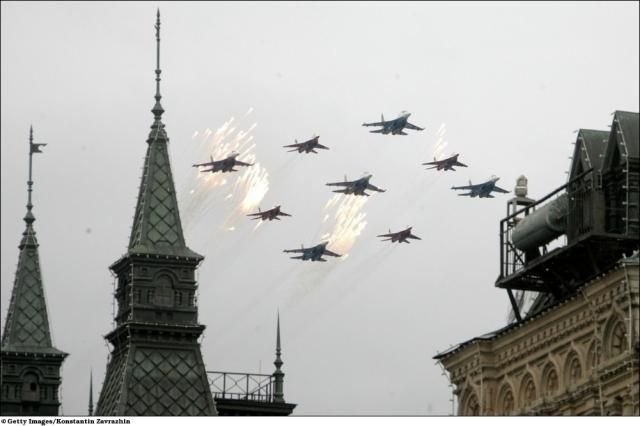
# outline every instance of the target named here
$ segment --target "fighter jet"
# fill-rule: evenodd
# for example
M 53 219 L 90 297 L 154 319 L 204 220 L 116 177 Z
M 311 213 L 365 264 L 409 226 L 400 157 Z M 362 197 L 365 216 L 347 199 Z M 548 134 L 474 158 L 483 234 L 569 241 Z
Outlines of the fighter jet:
M 466 196 L 484 198 L 494 198 L 491 192 L 509 193 L 510 191 L 505 190 L 497 186 L 496 187 L 496 182 L 501 178 L 492 175 L 492 178 L 486 182 L 474 185 L 469 180 L 469 185 L 467 186 L 452 187 L 451 189 L 456 190 L 471 190 L 467 193 L 457 194 L 460 196 Z
M 238 153 L 233 153 L 225 159 L 221 160 L 214 161 L 213 156 L 210 156 L 211 161 L 209 162 L 197 164 L 193 164 L 193 167 L 211 167 L 211 169 L 201 170 L 199 172 L 212 172 L 210 173 L 220 172 L 224 173 L 229 172 L 234 172 L 239 170 L 234 169 L 235 166 L 252 166 L 253 164 L 241 162 L 235 158 L 240 154 Z
M 383 241 L 399 242 L 400 243 L 404 242 L 405 243 L 411 243 L 406 239 L 416 239 L 420 240 L 422 239 L 416 236 L 411 233 L 412 227 L 409 227 L 406 229 L 398 232 L 392 233 L 390 229 L 388 234 L 379 235 L 376 237 L 380 237 L 387 238 L 382 240 Z
M 372 133 L 377 133 L 397 135 L 407 135 L 407 133 L 403 132 L 404 128 L 409 129 L 421 131 L 424 129 L 408 122 L 408 117 L 412 114 L 403 110 L 396 119 L 392 119 L 394 120 L 385 121 L 383 115 L 381 115 L 381 122 L 363 123 L 363 126 L 382 126 L 382 128 L 377 130 L 369 131 Z
M 455 171 L 454 166 L 464 167 L 468 167 L 468 166 L 458 161 L 459 154 L 456 154 L 448 158 L 437 161 L 434 156 L 434 162 L 422 163 L 424 165 L 432 165 L 434 166 L 426 169 L 449 170 Z
M 300 259 L 304 261 L 308 260 L 326 262 L 326 259 L 321 257 L 325 255 L 336 257 L 340 257 L 342 256 L 327 249 L 328 242 L 324 242 L 310 248 L 306 248 L 305 249 L 303 245 L 300 249 L 282 250 L 286 253 L 303 253 L 299 256 L 290 257 L 293 259 Z
M 325 185 L 330 186 L 343 186 L 346 188 L 338 190 L 334 190 L 333 192 L 338 193 L 350 194 L 364 196 L 370 196 L 370 194 L 366 193 L 365 190 L 370 190 L 380 192 L 385 192 L 385 190 L 379 188 L 369 183 L 372 175 L 370 174 L 354 181 L 347 181 L 346 176 L 344 182 L 328 183 Z
M 269 220 L 270 221 L 275 219 L 278 220 L 282 220 L 277 216 L 290 216 L 292 215 L 282 212 L 280 209 L 281 206 L 278 205 L 271 209 L 266 211 L 261 211 L 259 207 L 259 212 L 255 213 L 248 214 L 247 216 L 252 218 L 254 220 L 260 219 L 263 221 Z
M 329 148 L 319 143 L 319 136 L 314 136 L 313 138 L 299 144 L 296 139 L 294 144 L 282 146 L 288 148 L 294 148 L 287 152 L 292 152 L 296 151 L 299 153 L 308 153 L 312 152 L 315 153 L 319 153 L 314 149 L 324 149 L 328 150 Z

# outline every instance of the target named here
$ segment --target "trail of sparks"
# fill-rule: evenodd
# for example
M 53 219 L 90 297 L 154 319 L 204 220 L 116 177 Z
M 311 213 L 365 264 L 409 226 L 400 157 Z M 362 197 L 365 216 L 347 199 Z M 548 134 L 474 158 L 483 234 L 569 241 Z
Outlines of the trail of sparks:
M 448 141 L 445 139 L 446 133 L 446 123 L 442 122 L 436 134 L 437 139 L 433 149 L 433 157 L 437 160 L 441 160 L 444 156 L 443 154 L 448 145 Z
M 233 204 L 233 209 L 224 222 L 223 229 L 229 231 L 233 231 L 239 219 L 247 213 L 257 208 L 269 189 L 269 173 L 256 160 L 256 155 L 252 152 L 256 145 L 253 141 L 254 137 L 251 133 L 257 126 L 255 122 L 246 129 L 242 129 L 240 124 L 235 123 L 235 117 L 232 117 L 214 131 L 208 128 L 202 132 L 195 131 L 192 138 L 198 145 L 193 162 L 204 163 L 212 158 L 216 161 L 224 159 L 236 151 L 239 155 L 237 160 L 254 164 L 252 166 L 244 167 L 237 172 L 225 173 L 202 173 L 195 166 L 185 185 L 186 190 L 182 191 L 183 196 L 183 221 L 186 229 L 192 227 L 202 219 L 220 200 Z M 252 107 L 243 116 L 247 117 L 254 111 Z
M 321 237 L 322 241 L 329 241 L 328 248 L 332 251 L 342 254 L 342 260 L 348 258 L 348 252 L 354 245 L 358 237 L 367 225 L 366 217 L 366 213 L 361 211 L 369 197 L 350 196 L 346 196 L 339 194 L 335 194 L 326 204 L 323 210 L 324 215 L 323 224 L 329 223 L 330 227 Z M 332 217 L 333 221 L 329 221 Z

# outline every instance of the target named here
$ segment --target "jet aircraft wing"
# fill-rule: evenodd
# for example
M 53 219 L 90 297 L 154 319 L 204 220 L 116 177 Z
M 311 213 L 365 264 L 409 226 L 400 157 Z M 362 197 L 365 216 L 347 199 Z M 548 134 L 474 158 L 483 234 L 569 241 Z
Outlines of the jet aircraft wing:
M 369 190 L 371 190 L 381 192 L 385 192 L 386 190 L 381 189 L 372 184 L 368 183 L 366 188 Z
M 371 126 L 383 126 L 387 124 L 389 122 L 383 121 L 379 122 L 365 123 L 361 124 L 366 127 Z
M 494 185 L 493 190 L 494 191 L 502 193 L 508 193 L 511 191 L 508 191 L 499 187 Z
M 241 162 L 242 161 L 235 160 L 235 165 L 246 166 L 252 166 L 253 164 Z
M 308 250 L 306 249 L 300 248 L 302 249 L 287 249 L 283 250 L 283 252 L 288 253 L 303 253 Z
M 282 147 L 291 148 L 297 148 L 301 146 L 305 145 L 305 143 L 293 143 L 295 144 L 286 145 Z
M 323 255 L 326 255 L 336 257 L 341 257 L 341 255 L 333 252 L 325 248 Z
M 391 233 L 379 235 L 376 236 L 378 237 L 394 237 L 398 235 L 400 233 L 398 232 L 394 233 Z
M 478 185 L 467 185 L 465 186 L 452 186 L 451 189 L 456 190 L 472 190 L 478 187 Z
M 192 167 L 199 167 L 214 166 L 214 165 L 219 162 L 213 161 L 209 162 L 201 163 L 197 164 L 193 164 Z
M 334 183 L 328 183 L 325 185 L 330 186 L 348 186 L 352 185 L 353 182 L 336 182 Z
M 424 130 L 423 128 L 419 127 L 408 122 L 407 121 L 404 127 L 408 129 L 416 130 L 420 131 Z

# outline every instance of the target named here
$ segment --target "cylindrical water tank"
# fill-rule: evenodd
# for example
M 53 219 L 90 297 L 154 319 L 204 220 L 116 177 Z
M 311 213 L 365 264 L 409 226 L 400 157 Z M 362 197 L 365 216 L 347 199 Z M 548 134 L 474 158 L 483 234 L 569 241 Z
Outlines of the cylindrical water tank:
M 536 248 L 553 240 L 566 232 L 566 228 L 568 211 L 568 201 L 567 194 L 563 194 L 526 217 L 521 220 L 514 228 L 511 235 L 512 242 L 519 250 L 526 251 Z

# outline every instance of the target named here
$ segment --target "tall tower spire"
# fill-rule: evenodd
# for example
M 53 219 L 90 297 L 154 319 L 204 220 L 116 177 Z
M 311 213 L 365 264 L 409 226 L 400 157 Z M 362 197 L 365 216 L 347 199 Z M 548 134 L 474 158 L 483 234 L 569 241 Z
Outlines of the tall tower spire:
M 109 267 L 117 277 L 116 301 L 118 306 L 115 329 L 105 337 L 113 347 L 102 388 L 95 411 L 95 415 L 143 415 L 178 416 L 193 415 L 206 416 L 216 414 L 198 340 L 205 327 L 198 323 L 195 270 L 204 258 L 186 246 L 181 224 L 176 194 L 168 152 L 168 138 L 161 120 L 164 110 L 160 103 L 160 16 L 158 11 L 155 25 L 156 33 L 156 101 L 153 108 L 154 120 L 147 140 L 148 144 L 129 244 L 127 253 Z
M 40 147 L 46 145 L 33 143 L 33 127 L 29 128 L 29 166 L 27 211 L 24 219 L 26 226 L 19 246 L 20 254 L 1 346 L 2 376 L 3 390 L 0 398 L 3 415 L 24 414 L 57 415 L 59 407 L 58 388 L 61 382 L 60 367 L 67 354 L 53 347 L 39 261 L 38 244 L 33 225 L 34 221 L 32 197 L 33 185 L 33 153 L 41 153 Z
M 283 364 L 281 357 L 281 349 L 280 326 L 280 319 L 278 311 L 277 320 L 277 327 L 276 350 L 276 358 L 274 362 L 276 369 L 273 374 L 274 378 L 274 383 L 275 387 L 274 394 L 274 402 L 279 403 L 284 403 L 283 382 L 284 376 L 285 374 L 281 371 L 281 367 Z
M 145 160 L 138 198 L 129 244 L 129 252 L 140 254 L 156 254 L 191 258 L 200 261 L 204 258 L 189 249 L 186 245 L 181 224 L 175 188 L 170 165 L 167 145 L 169 141 L 165 130 L 165 126 L 161 121 L 164 110 L 160 103 L 161 98 L 160 89 L 160 14 L 158 9 L 155 26 L 156 32 L 156 83 L 155 104 L 152 110 L 154 117 L 150 133 L 147 139 L 148 148 Z
M 88 416 L 92 416 L 93 414 L 93 388 L 92 373 L 92 369 L 90 372 L 89 395 L 88 415 Z

